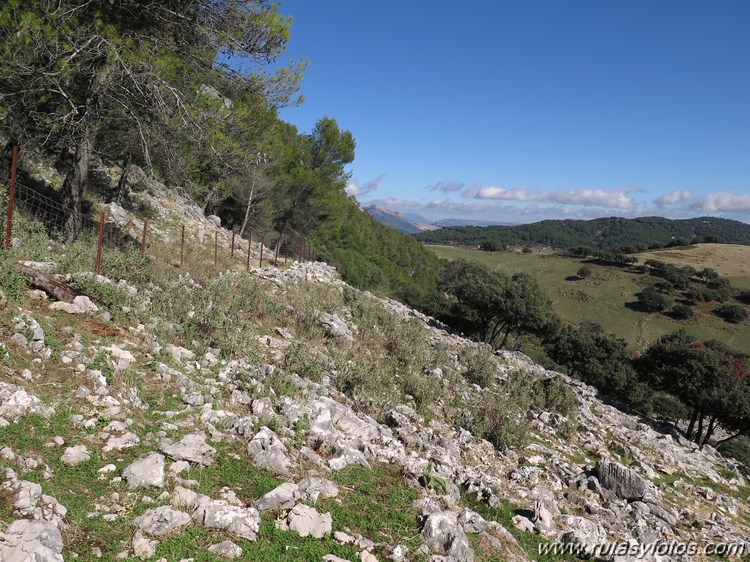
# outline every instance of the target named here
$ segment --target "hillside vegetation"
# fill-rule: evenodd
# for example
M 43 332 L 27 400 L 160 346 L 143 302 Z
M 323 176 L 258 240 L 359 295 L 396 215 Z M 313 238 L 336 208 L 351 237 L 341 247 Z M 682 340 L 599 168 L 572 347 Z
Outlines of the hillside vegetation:
M 472 562 L 587 559 L 609 541 L 632 541 L 638 547 L 664 543 L 676 534 L 698 545 L 695 559 L 710 559 L 705 549 L 717 536 L 743 549 L 750 526 L 749 489 L 738 464 L 709 449 L 699 450 L 677 434 L 673 438 L 595 398 L 594 388 L 540 367 L 518 353 L 498 352 L 448 332 L 432 319 L 393 301 L 379 299 L 343 283 L 333 269 L 323 263 L 291 264 L 287 268 L 181 269 L 133 251 L 104 250 L 109 278 L 91 273 L 93 246 L 79 241 L 65 246 L 47 237 L 40 225 L 19 213 L 14 227 L 15 247 L 1 254 L 0 337 L 0 559 L 17 559 L 34 548 L 38 560 L 183 560 L 217 562 L 231 555 L 240 560 L 360 561 L 451 559 Z M 72 303 L 49 302 L 40 291 L 28 291 L 14 266 L 18 259 L 46 269 L 93 298 Z M 174 217 L 175 224 L 163 225 L 165 233 L 190 216 L 193 231 L 210 223 L 168 195 L 149 200 L 160 218 Z M 552 549 L 554 541 L 569 545 L 564 553 Z
M 688 320 L 679 320 L 667 314 L 643 312 L 634 306 L 642 290 L 659 282 L 659 278 L 641 274 L 633 267 L 622 267 L 593 262 L 586 263 L 592 275 L 580 279 L 577 274 L 583 260 L 555 255 L 529 254 L 509 252 L 491 252 L 435 245 L 430 247 L 440 258 L 471 260 L 491 268 L 497 268 L 509 274 L 526 273 L 532 276 L 547 293 L 555 310 L 562 320 L 577 325 L 587 322 L 595 322 L 626 340 L 637 350 L 641 351 L 661 336 L 682 328 L 701 340 L 718 339 L 740 350 L 750 348 L 750 327 L 746 324 L 730 324 L 713 314 L 716 303 L 701 303 L 694 305 L 695 315 Z M 733 273 L 744 265 L 735 259 L 745 255 L 747 247 L 732 245 L 709 245 L 708 249 L 703 244 L 684 248 L 663 250 L 654 255 L 659 259 L 681 265 L 691 265 L 698 269 L 710 266 L 704 255 L 716 253 L 716 262 L 732 256 L 733 260 L 724 262 L 724 271 L 717 263 L 718 271 Z M 729 277 L 731 284 L 739 290 L 744 290 L 750 282 L 750 276 Z M 647 257 L 638 253 L 639 258 Z
M 155 178 L 197 202 L 206 214 L 216 214 L 243 238 L 265 234 L 270 246 L 280 240 L 310 244 L 320 257 L 337 266 L 353 285 L 382 292 L 415 304 L 434 289 L 435 258 L 417 242 L 370 219 L 344 191 L 349 178 L 348 165 L 354 160 L 356 142 L 351 132 L 340 128 L 333 117 L 321 117 L 310 132 L 301 132 L 278 117 L 278 109 L 301 102 L 298 92 L 305 66 L 304 61 L 278 64 L 290 36 L 291 18 L 278 12 L 278 6 L 264 0 L 208 2 L 204 0 L 162 1 L 51 0 L 13 1 L 0 4 L 0 139 L 21 146 L 20 179 L 33 186 L 40 182 L 46 196 L 59 200 L 65 210 L 60 230 L 68 243 L 78 239 L 94 198 L 122 203 L 145 176 Z M 9 168 L 8 154 L 3 154 L 1 179 Z
M 512 245 L 535 245 L 550 246 L 556 249 L 567 249 L 581 246 L 603 249 L 631 251 L 644 250 L 648 248 L 665 246 L 679 239 L 684 239 L 681 243 L 695 239 L 726 242 L 736 244 L 750 244 L 750 225 L 733 220 L 711 217 L 675 220 L 658 217 L 645 217 L 630 219 L 614 217 L 589 220 L 546 220 L 535 223 L 514 226 L 462 227 L 448 227 L 415 235 L 418 240 L 431 244 L 444 244 L 475 247 L 484 245 L 493 250 L 501 250 Z

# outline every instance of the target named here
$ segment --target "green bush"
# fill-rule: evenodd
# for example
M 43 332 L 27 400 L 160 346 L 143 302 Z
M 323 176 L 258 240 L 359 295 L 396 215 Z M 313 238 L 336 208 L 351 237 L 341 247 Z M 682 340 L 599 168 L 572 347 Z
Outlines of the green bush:
M 589 267 L 585 266 L 581 266 L 578 270 L 577 272 L 577 276 L 582 279 L 588 278 L 592 273 L 591 269 Z
M 672 394 L 665 392 L 655 392 L 652 397 L 651 401 L 653 414 L 659 419 L 666 421 L 675 422 L 690 417 L 690 410 L 685 404 Z
M 672 314 L 675 318 L 683 320 L 689 319 L 693 317 L 694 313 L 693 309 L 689 306 L 682 304 L 678 303 L 673 306 L 672 310 Z
M 466 365 L 466 370 L 463 375 L 469 382 L 476 384 L 484 388 L 490 386 L 494 381 L 497 374 L 497 363 L 491 348 L 485 345 L 481 345 L 476 348 L 462 348 L 459 355 L 462 363 Z
M 642 309 L 649 312 L 660 312 L 671 307 L 672 304 L 669 298 L 652 287 L 646 287 L 638 296 L 638 301 Z
M 546 411 L 557 413 L 563 416 L 568 417 L 574 416 L 577 410 L 579 402 L 576 396 L 567 383 L 558 377 L 551 377 L 544 379 L 538 379 L 532 383 L 531 399 L 533 404 Z
M 740 323 L 748 318 L 748 314 L 747 310 L 744 306 L 727 304 L 722 306 L 715 310 L 715 314 L 730 323 Z
M 716 448 L 721 454 L 735 459 L 743 464 L 743 471 L 746 476 L 750 476 L 750 437 L 741 436 L 721 444 Z

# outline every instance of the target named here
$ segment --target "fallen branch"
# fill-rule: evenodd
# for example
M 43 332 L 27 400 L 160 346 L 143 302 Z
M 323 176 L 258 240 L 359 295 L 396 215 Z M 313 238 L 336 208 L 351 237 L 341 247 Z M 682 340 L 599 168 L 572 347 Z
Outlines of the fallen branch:
M 34 269 L 17 262 L 16 267 L 20 274 L 25 278 L 28 285 L 33 288 L 42 290 L 59 301 L 72 303 L 75 297 L 79 295 L 74 289 L 50 275 L 42 273 Z

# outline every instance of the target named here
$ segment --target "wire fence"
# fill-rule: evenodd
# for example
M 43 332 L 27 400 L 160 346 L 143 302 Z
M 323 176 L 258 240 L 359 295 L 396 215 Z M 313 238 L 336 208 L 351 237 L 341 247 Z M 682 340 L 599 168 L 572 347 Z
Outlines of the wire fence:
M 260 267 L 267 265 L 279 266 L 292 262 L 314 261 L 315 255 L 310 244 L 305 239 L 274 236 L 249 230 L 246 238 L 223 227 L 192 222 L 185 224 L 161 224 L 157 221 L 136 218 L 124 212 L 122 207 L 111 203 L 103 206 L 98 215 L 84 214 L 77 242 L 88 247 L 92 255 L 91 269 L 101 274 L 107 274 L 107 257 L 103 250 L 118 250 L 122 252 L 137 252 L 186 271 L 204 272 L 208 266 L 219 270 Z M 41 226 L 52 241 L 63 242 L 65 221 L 73 211 L 61 202 L 57 193 L 52 189 L 27 185 L 15 177 L 15 163 L 16 153 L 14 149 L 10 176 L 1 178 L 10 188 L 2 193 L 2 206 L 7 210 L 1 215 L 2 248 L 23 245 Z

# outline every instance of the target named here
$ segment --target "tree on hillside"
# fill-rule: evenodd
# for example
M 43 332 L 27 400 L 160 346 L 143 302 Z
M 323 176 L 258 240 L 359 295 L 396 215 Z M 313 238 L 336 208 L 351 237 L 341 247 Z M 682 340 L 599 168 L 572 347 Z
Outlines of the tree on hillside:
M 553 332 L 560 321 L 552 308 L 550 301 L 535 281 L 526 274 L 517 274 L 511 277 L 499 271 L 491 270 L 479 264 L 462 260 L 455 260 L 446 265 L 441 274 L 438 284 L 440 289 L 449 295 L 452 300 L 449 322 L 482 341 L 498 347 L 504 347 L 521 335 L 527 333 L 535 334 L 543 337 Z
M 669 298 L 665 295 L 659 292 L 656 288 L 651 286 L 644 288 L 638 296 L 638 302 L 642 309 L 649 312 L 660 312 L 671 307 L 672 304 Z
M 344 167 L 354 160 L 355 141 L 350 131 L 340 129 L 334 119 L 325 117 L 319 120 L 310 135 L 299 135 L 293 126 L 287 125 L 283 134 L 284 142 L 276 172 L 278 187 L 274 193 L 275 220 L 274 227 L 281 237 L 289 235 L 299 236 L 308 234 L 328 218 L 336 204 L 337 195 L 343 191 L 350 176 Z
M 592 272 L 592 271 L 589 267 L 584 265 L 579 268 L 577 272 L 577 276 L 581 279 L 585 279 L 591 276 Z
M 721 342 L 715 341 L 701 342 L 683 330 L 663 336 L 651 345 L 637 363 L 637 369 L 642 380 L 654 389 L 671 393 L 691 409 L 691 417 L 686 436 L 701 444 L 708 443 L 718 423 L 741 431 L 746 429 L 750 407 L 746 357 L 731 350 Z
M 271 103 L 286 104 L 299 82 L 297 67 L 288 67 L 272 75 L 262 73 L 261 66 L 276 59 L 288 41 L 290 20 L 277 14 L 275 6 L 264 0 L 118 0 L 7 0 L 0 9 L 0 108 L 6 115 L 3 132 L 16 139 L 33 141 L 49 154 L 60 155 L 68 163 L 63 188 L 65 202 L 70 211 L 64 226 L 66 241 L 74 240 L 82 227 L 81 196 L 93 161 L 107 132 L 117 130 L 131 142 L 110 143 L 138 151 L 140 160 L 149 163 L 152 149 L 159 148 L 178 161 L 182 155 L 169 148 L 187 144 L 189 139 L 205 153 L 218 158 L 222 138 L 213 134 L 216 119 L 201 120 L 201 112 L 194 110 L 202 84 L 225 80 L 240 84 L 240 89 L 256 92 Z M 232 57 L 247 61 L 249 65 L 227 64 Z
M 564 325 L 556 334 L 545 341 L 545 352 L 557 363 L 567 368 L 569 374 L 609 394 L 626 398 L 626 392 L 634 386 L 636 378 L 632 365 L 632 352 L 625 340 L 606 332 L 599 324 L 585 322 L 578 326 Z

